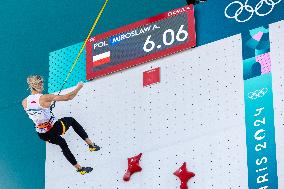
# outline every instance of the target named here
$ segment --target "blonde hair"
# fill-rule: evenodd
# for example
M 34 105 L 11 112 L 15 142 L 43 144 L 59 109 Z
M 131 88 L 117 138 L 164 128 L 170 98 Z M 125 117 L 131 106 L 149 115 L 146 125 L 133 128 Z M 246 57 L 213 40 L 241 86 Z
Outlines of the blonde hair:
M 34 90 L 38 91 L 39 92 L 43 90 L 43 82 L 44 80 L 42 76 L 38 75 L 32 75 L 27 78 L 27 82 L 31 91 Z

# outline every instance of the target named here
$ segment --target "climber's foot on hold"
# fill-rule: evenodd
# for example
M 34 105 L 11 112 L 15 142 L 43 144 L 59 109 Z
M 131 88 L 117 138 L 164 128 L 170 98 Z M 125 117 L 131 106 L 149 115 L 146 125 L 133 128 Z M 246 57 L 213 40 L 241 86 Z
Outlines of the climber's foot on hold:
M 89 145 L 89 151 L 91 152 L 95 151 L 99 151 L 100 149 L 100 147 L 95 144 L 91 145 Z
M 82 168 L 77 170 L 77 172 L 78 172 L 82 175 L 87 174 L 85 173 L 89 173 L 94 169 L 91 167 L 82 167 Z

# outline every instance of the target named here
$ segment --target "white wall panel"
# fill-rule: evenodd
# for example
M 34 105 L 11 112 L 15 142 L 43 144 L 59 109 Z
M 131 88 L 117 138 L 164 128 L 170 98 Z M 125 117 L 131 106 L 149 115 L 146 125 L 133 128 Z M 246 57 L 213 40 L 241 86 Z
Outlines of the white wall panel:
M 270 25 L 270 30 L 271 52 L 272 67 L 273 89 L 274 102 L 275 128 L 276 145 L 277 157 L 277 167 L 279 183 L 279 188 L 284 188 L 284 158 L 284 110 L 284 55 L 283 51 L 284 43 L 284 20 Z

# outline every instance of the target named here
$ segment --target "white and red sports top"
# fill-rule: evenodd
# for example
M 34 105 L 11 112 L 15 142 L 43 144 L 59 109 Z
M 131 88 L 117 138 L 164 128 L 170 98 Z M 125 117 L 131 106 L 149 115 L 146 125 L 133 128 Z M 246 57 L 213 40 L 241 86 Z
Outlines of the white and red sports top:
M 29 95 L 27 98 L 27 107 L 25 110 L 29 117 L 35 124 L 36 131 L 39 133 L 45 133 L 51 129 L 50 127 L 42 128 L 38 128 L 39 125 L 50 122 L 52 126 L 58 120 L 54 117 L 53 117 L 51 113 L 49 108 L 44 108 L 40 105 L 39 100 L 42 95 L 43 94 L 36 94 L 34 95 Z

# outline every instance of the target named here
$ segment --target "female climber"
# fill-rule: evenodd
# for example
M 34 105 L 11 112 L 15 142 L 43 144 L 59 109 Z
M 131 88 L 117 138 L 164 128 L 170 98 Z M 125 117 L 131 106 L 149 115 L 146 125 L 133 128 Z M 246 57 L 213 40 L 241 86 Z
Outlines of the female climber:
M 51 112 L 50 107 L 54 101 L 67 101 L 71 100 L 76 96 L 83 86 L 82 82 L 78 83 L 76 89 L 71 92 L 64 95 L 42 94 L 43 90 L 44 90 L 43 77 L 36 75 L 27 77 L 27 82 L 31 91 L 31 95 L 30 95 L 21 102 L 23 106 L 30 119 L 34 122 L 36 131 L 41 139 L 50 143 L 55 144 L 60 146 L 64 155 L 69 162 L 76 168 L 79 173 L 83 175 L 92 171 L 94 169 L 90 167 L 81 167 L 77 162 L 74 156 L 70 150 L 65 140 L 61 135 L 62 135 L 72 126 L 74 130 L 88 145 L 90 151 L 97 151 L 101 148 L 95 144 L 89 139 L 87 134 L 81 125 L 72 117 L 64 117 L 58 120 Z

